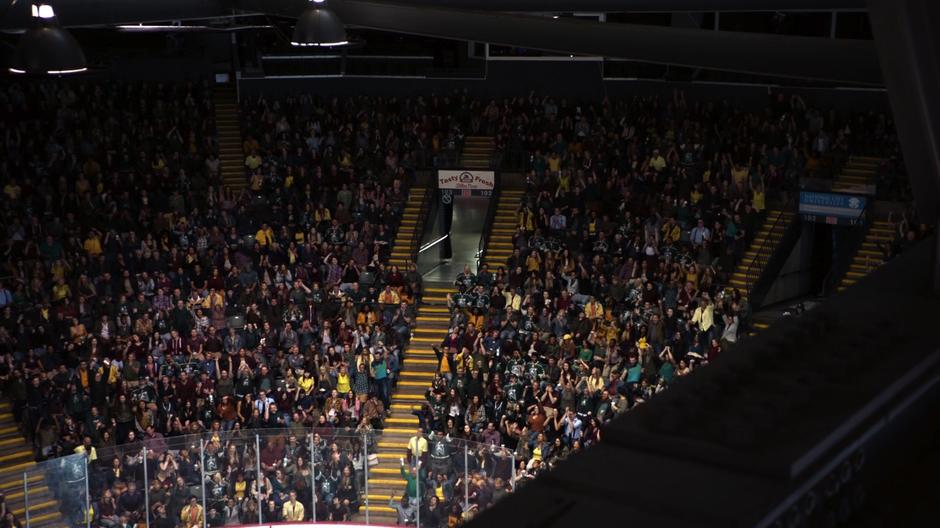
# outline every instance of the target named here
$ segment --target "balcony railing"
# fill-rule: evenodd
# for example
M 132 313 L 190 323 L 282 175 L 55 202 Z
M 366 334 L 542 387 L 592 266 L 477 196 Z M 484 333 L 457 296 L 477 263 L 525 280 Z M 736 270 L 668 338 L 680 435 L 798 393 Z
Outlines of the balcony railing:
M 260 526 L 280 522 L 354 522 L 361 524 L 436 526 L 453 514 L 467 520 L 531 475 L 521 466 L 517 475 L 517 460 L 524 459 L 505 447 L 434 435 L 428 439 L 428 449 L 420 456 L 413 456 L 404 449 L 380 447 L 381 431 L 336 430 L 331 427 L 305 427 L 295 424 L 279 429 L 220 429 L 197 434 L 148 438 L 143 441 L 105 447 L 40 463 L 23 473 L 24 513 L 20 520 L 23 526 L 79 526 L 107 528 L 129 524 L 189 528 L 229 525 Z M 29 515 L 41 496 L 46 502 L 57 501 L 57 507 L 40 519 Z M 548 446 L 539 446 L 547 458 Z

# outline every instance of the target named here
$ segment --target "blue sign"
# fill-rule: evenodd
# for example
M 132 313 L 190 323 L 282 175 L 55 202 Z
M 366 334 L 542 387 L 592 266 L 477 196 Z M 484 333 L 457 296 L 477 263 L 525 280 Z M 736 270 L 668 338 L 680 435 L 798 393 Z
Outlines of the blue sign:
M 858 195 L 818 192 L 801 191 L 799 199 L 799 213 L 805 216 L 815 216 L 851 220 L 857 220 L 863 217 L 867 203 L 867 197 Z

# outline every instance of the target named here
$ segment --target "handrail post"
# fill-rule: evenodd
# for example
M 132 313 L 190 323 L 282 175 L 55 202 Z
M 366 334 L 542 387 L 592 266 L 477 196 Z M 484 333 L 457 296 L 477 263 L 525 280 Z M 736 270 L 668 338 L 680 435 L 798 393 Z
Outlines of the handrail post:
M 311 513 L 311 522 L 316 522 L 317 504 L 316 479 L 316 458 L 314 450 L 315 449 L 314 438 L 312 432 L 309 436 L 309 443 L 311 475 L 311 492 L 312 496 Z
M 23 476 L 24 503 L 25 519 L 26 527 L 29 528 L 30 524 L 30 511 L 29 498 L 28 477 L 28 473 L 24 471 Z
M 464 445 L 464 512 L 467 512 L 469 509 L 469 466 L 468 445 L 465 440 Z
M 369 499 L 369 479 L 368 446 L 368 433 L 363 433 L 363 459 L 364 473 L 365 519 L 366 526 L 370 524 Z
M 148 451 L 146 445 L 142 445 L 142 454 L 143 476 L 144 480 L 143 485 L 144 489 L 145 509 L 144 516 L 145 514 L 145 525 L 149 528 L 150 524 L 150 508 L 148 475 L 147 458 Z
M 516 460 L 513 452 L 510 456 L 511 460 L 511 491 L 514 492 L 516 488 Z
M 91 521 L 92 519 L 90 503 L 89 467 L 89 455 L 87 451 L 84 453 L 85 485 L 85 520 L 86 528 L 91 528 Z
M 260 439 L 259 434 L 256 433 L 255 437 L 256 441 L 255 443 L 256 459 L 256 469 L 257 473 L 256 482 L 257 499 L 258 507 L 258 521 L 259 525 L 263 523 L 262 516 L 262 512 L 263 508 L 262 504 L 261 487 L 261 481 L 262 477 L 260 461 Z
M 206 500 L 206 484 L 205 461 L 205 455 L 204 451 L 205 443 L 204 439 L 200 437 L 200 464 L 201 486 L 202 496 L 203 518 L 203 527 L 206 528 L 207 524 L 207 513 L 208 515 Z
M 420 463 L 419 456 L 416 449 L 415 455 L 413 456 L 415 472 L 414 479 L 415 477 L 415 496 L 416 528 L 420 528 L 420 511 L 421 505 L 420 494 Z M 418 444 L 416 441 L 416 447 Z

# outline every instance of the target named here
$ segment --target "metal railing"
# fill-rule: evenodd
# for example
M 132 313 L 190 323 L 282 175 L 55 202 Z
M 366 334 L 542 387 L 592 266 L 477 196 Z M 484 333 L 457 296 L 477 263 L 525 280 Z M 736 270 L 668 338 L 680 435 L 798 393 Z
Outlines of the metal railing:
M 861 248 L 869 231 L 872 221 L 874 200 L 867 200 L 865 208 L 862 213 L 861 222 L 855 226 L 847 227 L 846 233 L 842 240 L 842 247 L 836 247 L 838 258 L 834 259 L 822 283 L 821 295 L 830 295 L 835 292 L 839 284 L 850 268 L 856 254 Z
M 479 270 L 481 262 L 485 255 L 486 249 L 494 222 L 498 207 L 501 194 L 501 176 L 499 171 L 494 172 L 494 188 L 491 195 L 489 206 L 482 230 L 477 252 L 476 254 L 477 268 Z
M 458 508 L 464 521 L 492 504 L 490 499 L 514 491 L 519 483 L 531 478 L 531 465 L 550 467 L 554 460 L 551 445 L 534 446 L 522 439 L 515 451 L 500 446 L 435 435 L 426 438 L 429 448 L 422 453 L 411 453 L 406 449 L 378 451 L 381 430 L 356 431 L 329 427 L 300 427 L 295 424 L 281 429 L 218 429 L 196 434 L 169 437 L 155 436 L 139 442 L 103 447 L 37 464 L 23 474 L 25 513 L 22 526 L 50 525 L 49 515 L 44 520 L 29 515 L 32 499 L 52 493 L 61 505 L 61 526 L 107 528 L 126 525 L 195 528 L 226 525 L 257 526 L 280 522 L 349 522 L 423 526 L 429 514 L 437 519 L 432 526 Z M 525 456 L 535 446 L 540 450 L 537 458 Z M 484 487 L 495 493 L 480 493 Z
M 416 264 L 423 236 L 427 228 L 428 214 L 435 196 L 435 188 L 430 185 L 425 188 L 418 214 L 418 219 L 412 237 L 410 244 L 411 251 L 410 256 L 411 262 Z
M 792 199 L 787 199 L 780 208 L 781 214 L 774 221 L 760 245 L 754 248 L 753 243 L 756 238 L 752 240 L 748 251 L 754 251 L 750 261 L 743 271 L 744 289 L 749 299 L 754 285 L 760 278 L 762 272 L 775 253 L 775 247 L 780 241 L 773 238 L 773 234 L 779 232 L 782 236 L 790 222 L 796 218 L 796 213 L 793 209 L 795 204 Z M 786 212 L 794 213 L 788 216 Z

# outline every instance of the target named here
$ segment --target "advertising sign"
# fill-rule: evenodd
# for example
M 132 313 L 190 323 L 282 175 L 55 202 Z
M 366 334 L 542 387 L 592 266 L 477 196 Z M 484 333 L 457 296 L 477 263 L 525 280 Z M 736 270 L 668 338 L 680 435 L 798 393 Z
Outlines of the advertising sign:
M 824 223 L 854 225 L 861 222 L 864 218 L 867 202 L 867 197 L 858 195 L 821 192 L 801 191 L 799 199 L 799 212 L 805 220 Z
M 447 191 L 456 191 L 462 194 L 469 194 L 486 196 L 490 195 L 495 185 L 495 171 L 469 170 L 438 170 L 438 185 L 439 189 Z

